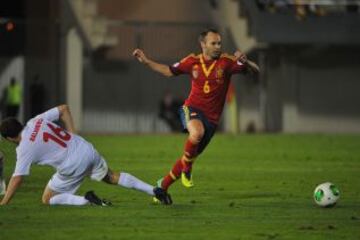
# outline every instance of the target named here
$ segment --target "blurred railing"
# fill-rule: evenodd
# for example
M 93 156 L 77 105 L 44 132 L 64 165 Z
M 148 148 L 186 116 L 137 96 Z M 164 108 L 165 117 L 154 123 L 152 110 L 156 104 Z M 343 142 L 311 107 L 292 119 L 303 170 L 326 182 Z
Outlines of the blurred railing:
M 252 0 L 241 0 L 241 5 L 244 6 L 244 14 L 246 14 L 249 19 L 250 25 L 250 32 L 258 41 L 270 44 L 340 44 L 344 45 L 347 44 L 358 45 L 360 41 L 360 32 L 356 30 L 360 28 L 360 14 L 330 14 L 319 17 L 308 14 L 299 14 L 292 11 L 285 11 L 285 14 L 277 14 L 277 12 L 265 11 L 260 9 L 258 3 Z
M 301 20 L 310 15 L 319 16 L 323 16 L 331 14 L 339 14 L 356 13 L 360 14 L 360 0 L 257 0 L 256 2 L 259 9 L 267 11 L 273 13 L 283 13 L 295 14 L 296 17 Z

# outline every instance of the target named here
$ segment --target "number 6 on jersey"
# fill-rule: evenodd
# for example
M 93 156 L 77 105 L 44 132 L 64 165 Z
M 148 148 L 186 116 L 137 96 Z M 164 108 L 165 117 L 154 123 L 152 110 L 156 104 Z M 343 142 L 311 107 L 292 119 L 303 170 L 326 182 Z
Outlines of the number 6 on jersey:
M 210 87 L 208 79 L 207 82 L 206 80 L 203 88 L 203 92 L 207 94 L 208 93 L 210 92 Z

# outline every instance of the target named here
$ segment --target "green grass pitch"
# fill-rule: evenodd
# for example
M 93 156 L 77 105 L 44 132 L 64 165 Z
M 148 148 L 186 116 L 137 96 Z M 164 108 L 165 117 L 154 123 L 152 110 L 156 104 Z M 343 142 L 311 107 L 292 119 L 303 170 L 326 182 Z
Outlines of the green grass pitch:
M 46 167 L 33 166 L 31 172 L 9 206 L 0 206 L 0 240 L 25 239 L 68 239 L 72 240 L 111 239 L 233 239 L 360 239 L 360 136 L 354 135 L 244 135 L 234 136 L 218 134 L 197 161 L 194 167 L 195 188 L 186 189 L 177 181 L 170 190 L 175 204 L 171 206 L 153 205 L 149 197 L 142 193 L 86 180 L 79 190 L 80 194 L 92 189 L 100 196 L 112 200 L 114 206 L 109 208 L 89 206 L 81 207 L 45 206 L 40 203 L 42 191 L 54 171 Z M 106 158 L 111 169 L 126 171 L 148 182 L 155 183 L 157 179 L 169 171 L 173 163 L 181 154 L 186 135 L 162 135 L 94 136 L 86 136 Z M 312 196 L 315 185 L 329 180 L 339 187 L 341 194 L 339 202 L 334 208 L 326 209 L 315 206 Z M 5 174 L 8 180 L 14 166 L 14 147 L 1 140 L 0 147 L 6 156 Z

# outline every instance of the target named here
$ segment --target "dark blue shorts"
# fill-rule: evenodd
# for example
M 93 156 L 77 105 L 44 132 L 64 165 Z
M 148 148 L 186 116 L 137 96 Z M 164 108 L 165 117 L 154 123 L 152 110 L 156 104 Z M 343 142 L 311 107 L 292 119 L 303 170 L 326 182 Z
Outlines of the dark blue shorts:
M 203 123 L 205 131 L 204 135 L 200 143 L 199 142 L 198 153 L 196 154 L 200 154 L 205 148 L 209 143 L 213 136 L 216 130 L 217 126 L 209 121 L 206 117 L 201 111 L 189 106 L 185 106 L 180 107 L 179 110 L 180 115 L 182 124 L 185 131 L 187 132 L 187 122 L 193 119 L 197 119 L 201 121 Z

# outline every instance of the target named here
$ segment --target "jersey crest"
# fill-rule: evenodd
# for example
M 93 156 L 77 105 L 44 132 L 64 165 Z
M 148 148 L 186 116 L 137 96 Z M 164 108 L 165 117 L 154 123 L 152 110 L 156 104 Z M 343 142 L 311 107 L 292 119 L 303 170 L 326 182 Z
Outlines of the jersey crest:
M 223 84 L 224 82 L 223 76 L 224 70 L 220 67 L 216 69 L 216 82 L 219 84 Z
M 194 79 L 197 79 L 199 76 L 199 64 L 198 66 L 197 64 L 193 66 L 192 71 L 192 75 Z

